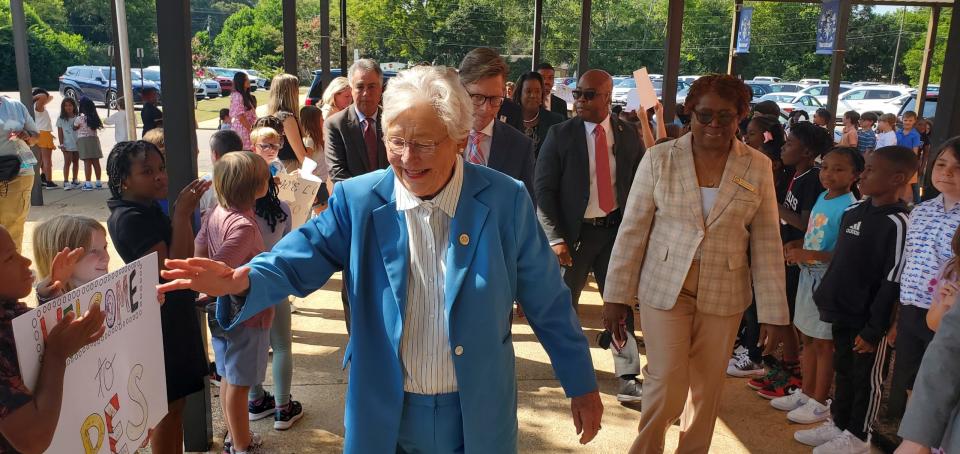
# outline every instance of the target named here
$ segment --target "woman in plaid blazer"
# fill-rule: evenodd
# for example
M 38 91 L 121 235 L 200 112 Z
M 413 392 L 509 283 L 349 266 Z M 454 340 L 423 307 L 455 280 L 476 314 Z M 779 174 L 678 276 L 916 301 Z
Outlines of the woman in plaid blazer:
M 678 453 L 706 453 L 709 449 L 721 395 L 725 370 L 742 314 L 750 304 L 755 290 L 760 323 L 764 323 L 768 342 L 774 342 L 788 330 L 789 320 L 785 292 L 783 258 L 771 160 L 736 139 L 737 124 L 748 114 L 751 90 L 734 77 L 715 75 L 696 80 L 684 106 L 693 118 L 691 134 L 649 149 L 637 171 L 611 258 L 604 297 L 604 323 L 618 338 L 621 334 L 614 329 L 638 298 L 648 362 L 644 375 L 642 412 L 638 436 L 630 453 L 662 453 L 665 433 L 674 420 L 682 416 Z

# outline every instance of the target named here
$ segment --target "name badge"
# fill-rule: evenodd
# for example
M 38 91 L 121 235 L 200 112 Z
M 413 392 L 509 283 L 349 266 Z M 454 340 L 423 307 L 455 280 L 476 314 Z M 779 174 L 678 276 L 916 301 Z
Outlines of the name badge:
M 734 183 L 749 191 L 753 193 L 757 192 L 755 186 L 742 178 L 736 175 L 733 179 Z

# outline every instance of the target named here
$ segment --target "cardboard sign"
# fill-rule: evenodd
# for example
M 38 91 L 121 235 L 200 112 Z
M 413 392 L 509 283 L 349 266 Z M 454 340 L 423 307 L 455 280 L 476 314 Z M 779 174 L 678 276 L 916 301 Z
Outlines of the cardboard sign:
M 291 212 L 292 229 L 296 229 L 304 223 L 310 218 L 313 203 L 322 183 L 315 177 L 306 172 L 302 171 L 290 174 L 283 172 L 276 174 L 279 179 L 278 198 L 288 204 Z
M 656 93 L 646 68 L 643 67 L 633 72 L 633 75 L 637 86 L 636 91 L 638 98 L 640 107 L 647 109 L 654 107 L 658 101 Z
M 71 312 L 81 315 L 94 303 L 99 303 L 106 316 L 106 332 L 99 340 L 83 348 L 66 362 L 62 406 L 55 434 L 47 453 L 132 453 L 148 443 L 151 429 L 168 413 L 160 312 L 155 288 L 159 280 L 157 254 L 153 253 L 89 283 L 14 319 L 12 323 L 21 373 L 25 383 L 32 391 L 37 382 L 47 335 L 63 316 Z

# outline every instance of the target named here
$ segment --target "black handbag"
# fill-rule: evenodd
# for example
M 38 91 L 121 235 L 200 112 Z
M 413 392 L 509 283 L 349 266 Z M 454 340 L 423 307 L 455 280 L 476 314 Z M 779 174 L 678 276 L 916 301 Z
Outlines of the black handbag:
M 21 161 L 19 157 L 15 155 L 8 155 L 6 156 L 0 156 L 0 182 L 7 182 L 11 181 L 17 177 L 20 171 L 21 165 Z

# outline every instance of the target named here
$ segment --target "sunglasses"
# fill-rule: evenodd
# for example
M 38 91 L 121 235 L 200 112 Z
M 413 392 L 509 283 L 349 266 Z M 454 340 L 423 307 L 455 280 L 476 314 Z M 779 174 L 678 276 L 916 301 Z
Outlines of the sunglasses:
M 734 122 L 737 118 L 736 114 L 724 111 L 717 113 L 710 111 L 705 111 L 693 110 L 698 122 L 705 125 L 710 124 L 715 118 L 720 126 L 727 126 Z
M 597 95 L 601 95 L 606 94 L 598 92 L 595 90 L 586 90 L 576 89 L 572 91 L 573 99 L 577 99 L 581 98 L 581 97 L 587 101 L 592 101 Z

